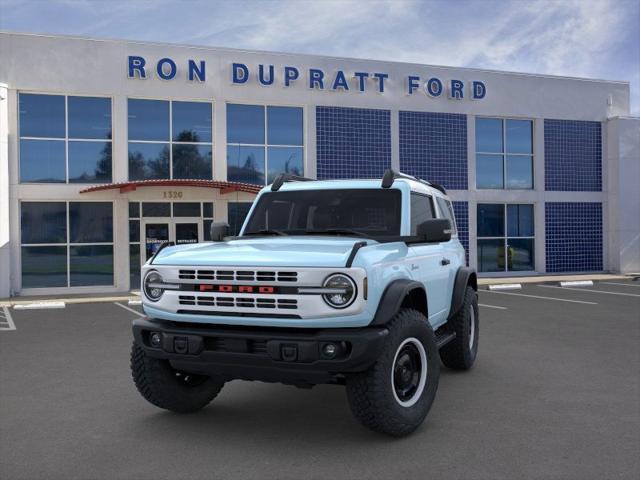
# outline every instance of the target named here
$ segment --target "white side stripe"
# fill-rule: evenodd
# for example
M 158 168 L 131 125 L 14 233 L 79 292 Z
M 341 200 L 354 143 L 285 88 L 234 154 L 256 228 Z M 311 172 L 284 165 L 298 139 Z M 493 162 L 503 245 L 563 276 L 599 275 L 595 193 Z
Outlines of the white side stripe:
M 598 304 L 595 302 L 582 301 L 566 299 L 551 297 L 532 295 L 516 293 L 497 291 L 493 291 L 487 290 L 488 293 L 508 295 L 526 297 L 542 299 L 550 300 L 555 301 L 560 301 L 572 303 L 587 304 L 594 305 Z M 562 288 L 561 286 L 556 288 Z
M 9 331 L 16 330 L 16 328 L 9 310 L 5 305 L 2 309 L 2 313 L 0 313 L 0 319 L 4 319 L 4 321 L 0 322 L 0 330 Z
M 507 308 L 506 307 L 498 306 L 483 304 L 479 304 L 479 306 L 483 307 L 496 309 L 503 310 L 507 310 Z
M 137 315 L 141 317 L 145 317 L 146 315 L 133 309 L 121 304 L 117 302 L 114 302 L 114 304 L 124 309 Z
M 538 285 L 539 287 L 550 288 L 556 288 L 566 290 L 572 290 L 584 292 L 589 292 L 607 294 L 625 296 L 640 297 L 640 294 L 636 294 L 616 292 L 603 291 L 599 290 L 591 289 L 578 288 L 560 287 L 548 285 Z

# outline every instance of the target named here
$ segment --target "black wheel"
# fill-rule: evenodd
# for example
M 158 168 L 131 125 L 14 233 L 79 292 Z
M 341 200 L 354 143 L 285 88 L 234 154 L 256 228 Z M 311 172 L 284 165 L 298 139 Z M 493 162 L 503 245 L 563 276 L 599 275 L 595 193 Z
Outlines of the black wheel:
M 438 387 L 440 367 L 434 333 L 425 316 L 414 309 L 402 309 L 392 320 L 389 325 L 389 336 L 386 341 L 382 354 L 373 366 L 365 372 L 348 376 L 346 383 L 348 399 L 352 412 L 359 421 L 367 427 L 375 431 L 396 436 L 404 436 L 414 431 L 423 421 L 431 407 Z
M 160 408 L 180 413 L 188 413 L 198 411 L 210 403 L 218 394 L 224 385 L 224 381 L 211 377 L 199 375 L 194 375 L 173 369 L 167 360 L 157 359 L 147 356 L 142 348 L 133 342 L 131 354 L 131 369 L 134 382 L 139 392 L 147 401 Z
M 440 356 L 443 364 L 449 368 L 459 370 L 465 370 L 470 369 L 473 365 L 477 355 L 479 331 L 479 315 L 477 293 L 472 287 L 466 287 L 465 296 L 463 306 L 459 312 L 449 320 L 449 326 L 456 334 L 456 338 L 443 347 L 440 351 Z

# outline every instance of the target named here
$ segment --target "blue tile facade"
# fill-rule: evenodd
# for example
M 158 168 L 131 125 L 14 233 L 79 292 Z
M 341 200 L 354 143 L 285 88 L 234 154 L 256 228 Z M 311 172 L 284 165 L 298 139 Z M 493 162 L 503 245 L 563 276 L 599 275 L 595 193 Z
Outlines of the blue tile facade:
M 316 111 L 317 173 L 317 179 L 360 178 L 381 178 L 385 170 L 391 167 L 391 148 L 390 111 L 386 110 L 317 106 Z
M 449 189 L 467 190 L 468 186 L 467 155 L 467 120 L 466 115 L 458 114 L 423 112 L 399 111 L 399 120 L 400 170 L 405 173 L 438 183 Z
M 601 123 L 593 121 L 577 121 L 544 119 L 545 168 L 545 190 L 550 191 L 602 191 L 602 148 Z
M 602 203 L 556 202 L 549 202 L 545 204 L 546 246 L 546 272 L 566 272 L 599 271 L 603 270 L 603 240 Z
M 468 202 L 460 201 L 453 201 L 452 204 L 457 226 L 459 239 L 465 249 L 467 265 L 469 261 L 469 225 L 468 206 Z

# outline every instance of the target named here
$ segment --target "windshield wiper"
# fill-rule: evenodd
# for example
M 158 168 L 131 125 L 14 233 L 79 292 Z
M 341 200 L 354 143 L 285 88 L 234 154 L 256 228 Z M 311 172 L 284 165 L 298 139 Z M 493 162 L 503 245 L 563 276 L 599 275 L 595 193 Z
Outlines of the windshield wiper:
M 243 236 L 262 235 L 286 236 L 288 234 L 284 232 L 279 230 L 267 229 L 257 231 L 253 232 L 247 232 L 243 234 Z
M 352 229 L 337 228 L 322 230 L 315 231 L 313 230 L 304 232 L 309 235 L 347 235 L 361 237 L 366 238 L 370 238 L 370 236 L 364 233 Z

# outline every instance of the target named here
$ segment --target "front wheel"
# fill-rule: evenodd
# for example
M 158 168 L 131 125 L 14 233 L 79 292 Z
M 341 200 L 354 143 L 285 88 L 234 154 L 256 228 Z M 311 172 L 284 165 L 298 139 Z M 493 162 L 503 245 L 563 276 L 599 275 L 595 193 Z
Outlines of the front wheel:
M 188 413 L 197 411 L 205 407 L 218 395 L 224 384 L 224 380 L 202 375 L 195 375 L 173 369 L 167 360 L 153 358 L 146 355 L 143 348 L 134 341 L 131 353 L 131 369 L 134 382 L 139 392 L 147 401 L 160 408 L 180 413 Z
M 349 403 L 354 416 L 367 427 L 375 431 L 395 436 L 406 436 L 420 426 L 431 407 L 438 387 L 440 368 L 437 345 L 433 331 L 424 315 L 414 309 L 402 309 L 392 320 L 389 325 L 389 334 L 381 355 L 374 365 L 364 372 L 348 376 L 346 384 Z

